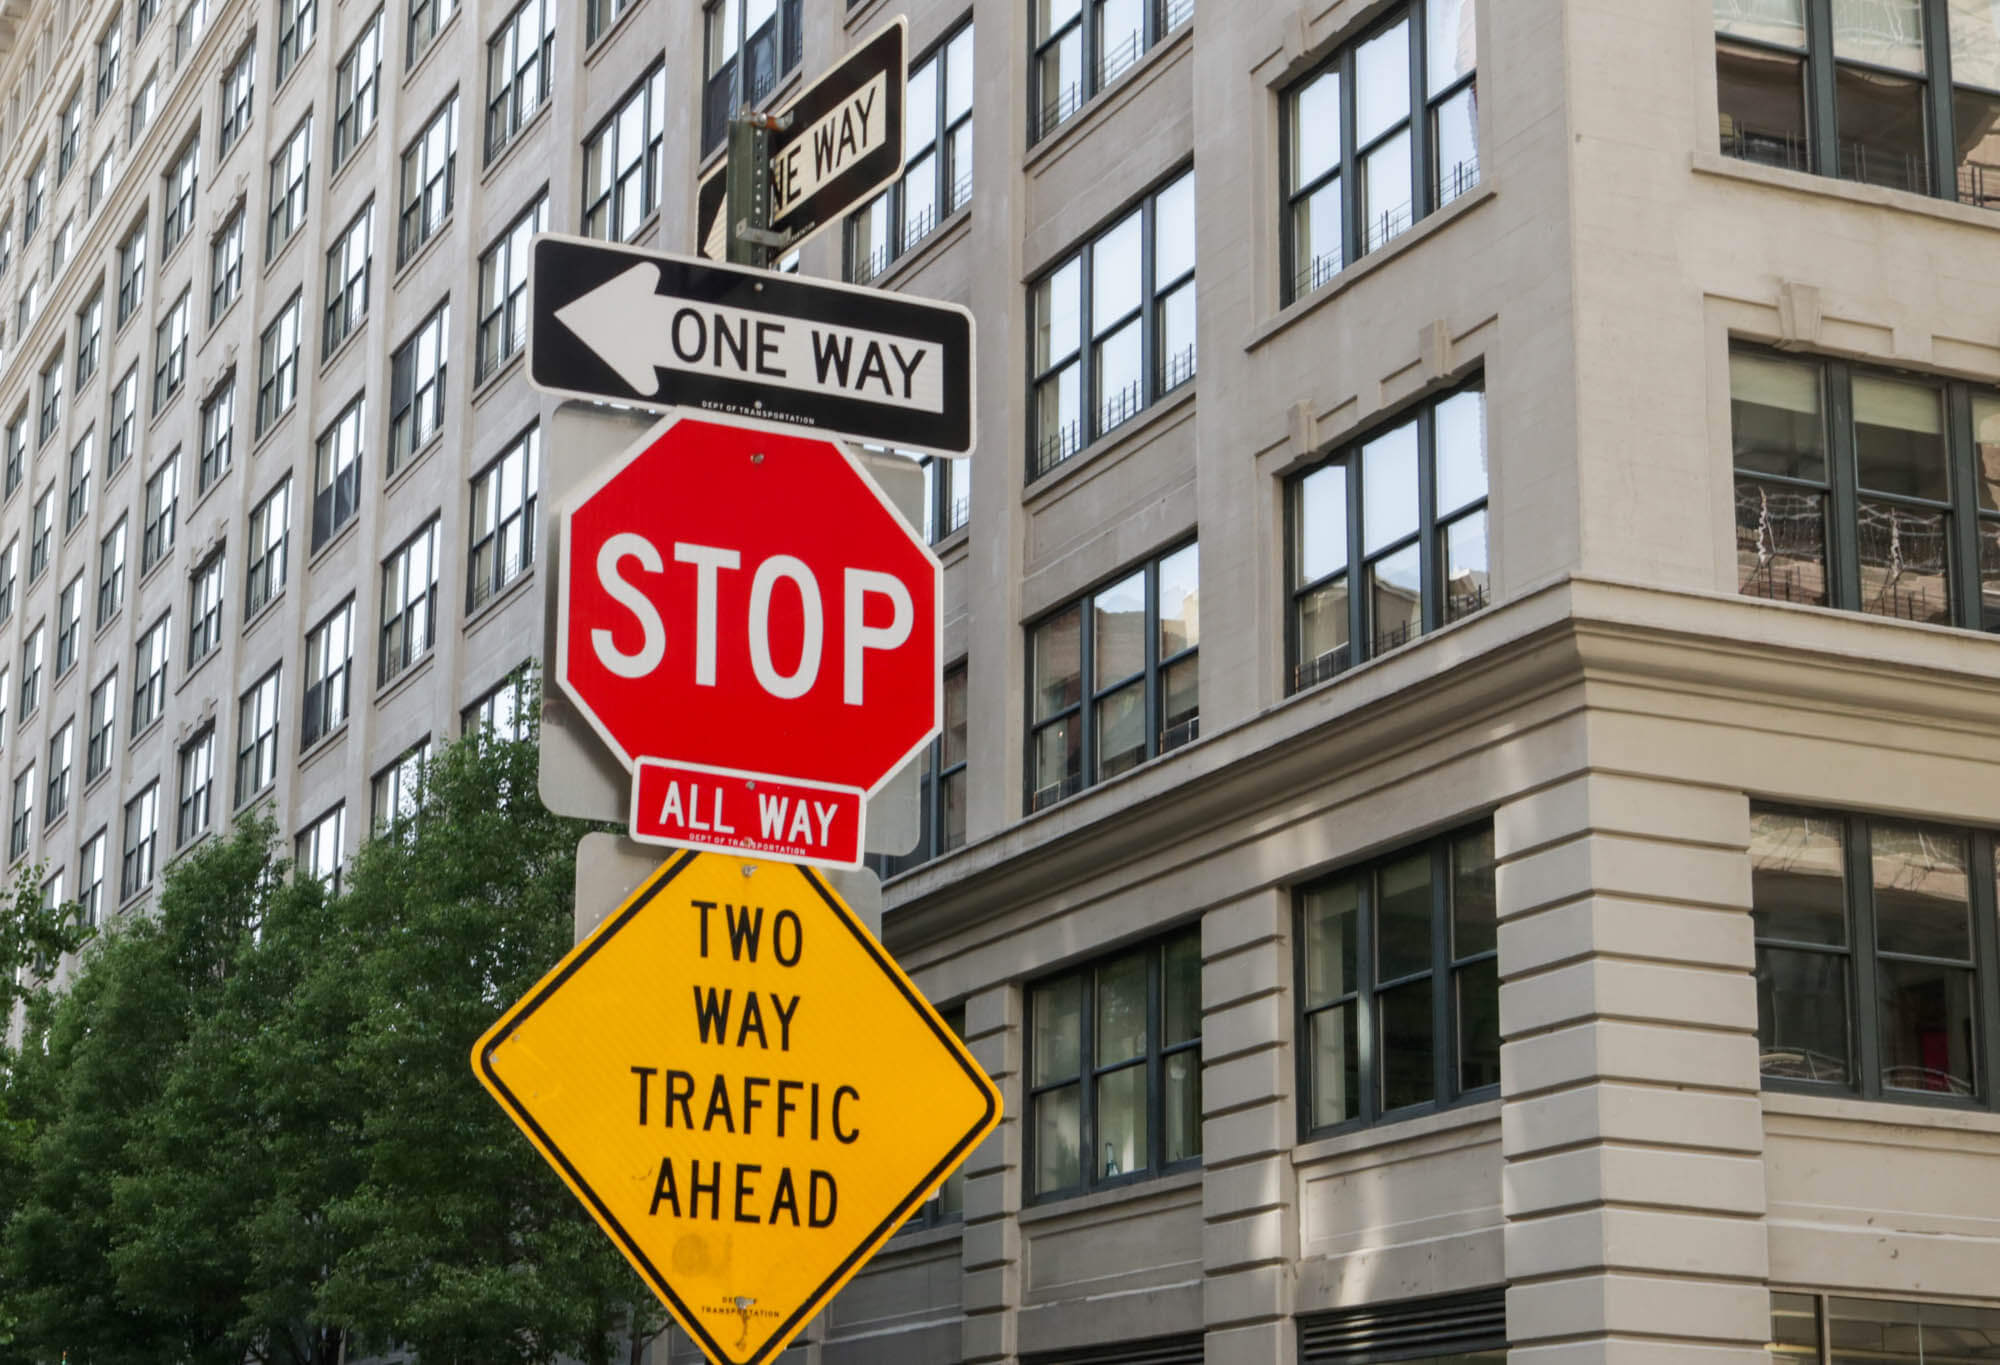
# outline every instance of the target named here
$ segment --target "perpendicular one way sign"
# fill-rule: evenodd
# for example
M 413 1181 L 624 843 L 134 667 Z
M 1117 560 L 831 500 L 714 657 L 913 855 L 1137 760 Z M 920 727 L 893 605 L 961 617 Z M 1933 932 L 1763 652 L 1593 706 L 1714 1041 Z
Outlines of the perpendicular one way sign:
M 956 305 L 546 233 L 532 241 L 530 283 L 529 375 L 534 386 L 552 394 L 664 410 L 681 407 L 811 427 L 823 434 L 952 456 L 969 454 L 973 443 L 973 318 Z
M 689 851 L 671 858 L 482 1037 L 471 1054 L 474 1071 L 698 1345 L 719 1365 L 764 1365 L 775 1357 L 999 1122 L 999 1091 L 903 972 L 826 883 L 810 869 Z

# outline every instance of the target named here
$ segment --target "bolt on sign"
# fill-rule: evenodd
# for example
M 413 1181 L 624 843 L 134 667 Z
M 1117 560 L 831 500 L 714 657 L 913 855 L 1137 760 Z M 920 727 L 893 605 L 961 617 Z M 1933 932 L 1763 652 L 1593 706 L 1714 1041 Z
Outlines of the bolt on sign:
M 481 1038 L 471 1054 L 474 1071 L 698 1345 L 719 1365 L 761 1365 L 772 1360 L 999 1122 L 1000 1092 L 926 1000 L 825 881 L 809 868 L 688 850 L 670 859 Z

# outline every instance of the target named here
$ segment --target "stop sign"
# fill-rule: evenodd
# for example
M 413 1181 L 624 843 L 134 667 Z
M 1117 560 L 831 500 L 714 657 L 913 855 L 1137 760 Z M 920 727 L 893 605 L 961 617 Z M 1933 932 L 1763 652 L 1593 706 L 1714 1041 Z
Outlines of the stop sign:
M 941 566 L 852 457 L 836 443 L 783 430 L 681 416 L 658 427 L 612 471 L 580 492 L 560 513 L 561 563 L 557 682 L 634 775 L 634 834 L 659 841 L 736 848 L 837 863 L 858 862 L 860 803 L 940 730 L 941 719 Z

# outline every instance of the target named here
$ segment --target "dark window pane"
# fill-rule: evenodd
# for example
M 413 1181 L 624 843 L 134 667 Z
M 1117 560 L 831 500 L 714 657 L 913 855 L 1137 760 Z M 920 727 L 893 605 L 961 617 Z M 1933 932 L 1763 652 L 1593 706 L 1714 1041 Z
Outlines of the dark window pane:
M 1081 1183 L 1080 1158 L 1080 1088 L 1073 1085 L 1034 1098 L 1035 1189 L 1040 1192 L 1073 1188 Z
M 1735 467 L 1740 471 L 1819 482 L 1827 479 L 1826 446 L 1819 366 L 1747 353 L 1735 353 L 1730 357 L 1732 430 Z
M 1883 951 L 1970 962 L 1972 958 L 1970 888 L 1965 835 L 1957 831 L 1933 826 L 1880 822 L 1871 825 L 1870 837 L 1878 947 Z
M 1420 851 L 1384 865 L 1376 875 L 1376 928 L 1378 981 L 1390 981 L 1430 968 L 1431 962 L 1433 897 L 1429 851 Z
M 2000 511 L 2000 396 L 1976 395 L 1973 400 L 1974 479 L 1980 509 L 1987 511 Z
M 1846 1085 L 1850 1074 L 1847 1014 L 1848 969 L 1845 954 L 1771 948 L 1760 946 L 1756 949 L 1761 1069 L 1766 1076 Z
M 1163 1062 L 1165 1094 L 1163 1098 L 1164 1142 L 1163 1161 L 1170 1164 L 1198 1156 L 1202 1151 L 1201 1117 L 1201 1060 L 1199 1051 L 1191 1049 L 1168 1056 Z
M 1031 1085 L 1039 1086 L 1076 1076 L 1080 1070 L 1081 1004 L 1081 976 L 1071 975 L 1037 988 L 1032 998 L 1033 1063 Z
M 1073 605 L 1036 629 L 1034 640 L 1035 700 L 1035 719 L 1045 719 L 1076 703 L 1081 696 L 1080 609 Z
M 1341 206 L 1341 182 L 1337 174 L 1325 184 L 1294 203 L 1293 216 L 1295 275 L 1293 286 L 1295 294 L 1303 295 L 1318 289 L 1341 270 L 1344 256 L 1340 216 Z
M 1990 1356 L 1993 1337 L 2000 1332 L 2000 1312 L 1987 1306 L 1829 1297 L 1826 1301 L 1830 1358 L 1834 1365 L 1920 1365 L 1924 1362 L 1969 1361 Z
M 1346 995 L 1357 989 L 1358 921 L 1359 900 L 1357 879 L 1350 877 L 1314 889 L 1305 895 L 1302 915 L 1305 941 L 1305 1004 L 1309 1009 Z
M 1767 165 L 1803 171 L 1813 170 L 1805 104 L 1805 62 L 1803 57 L 1717 43 L 1718 100 L 1721 150 L 1725 155 Z
M 1312 1051 L 1313 1125 L 1321 1128 L 1357 1118 L 1360 1111 L 1360 1078 L 1356 1004 L 1351 1002 L 1322 1011 L 1311 1018 Z
M 1880 1028 L 1884 1087 L 1958 1095 L 1974 1094 L 1974 1041 L 1973 972 L 1966 970 L 1886 959 L 1879 964 Z
M 1981 520 L 1979 527 L 1980 547 L 1980 581 L 1983 616 L 1982 628 L 1989 630 L 2000 629 L 2000 520 Z
M 1163 753 L 1194 738 L 1199 716 L 1198 660 L 1192 656 L 1164 670 L 1161 681 L 1162 721 L 1160 748 Z
M 1826 499 L 1824 494 L 1742 477 L 1736 483 L 1736 513 L 1739 592 L 1774 600 L 1820 605 L 1828 603 L 1828 578 L 1826 562 Z
M 1145 1169 L 1149 1163 L 1146 1081 L 1147 1068 L 1142 1062 L 1102 1076 L 1097 1080 L 1095 1124 L 1097 1139 L 1095 1175 L 1101 1179 L 1119 1176 Z
M 1840 64 L 1836 70 L 1836 118 L 1839 142 L 1839 176 L 1846 179 L 1928 194 L 1930 179 L 1925 143 L 1924 86 L 1921 82 Z
M 1949 554 L 1948 513 L 1864 499 L 1858 505 L 1857 547 L 1860 570 L 1860 610 L 1871 614 L 1948 625 L 1952 620 Z
M 1080 789 L 1082 780 L 1081 728 L 1078 718 L 1073 717 L 1044 726 L 1036 735 L 1036 771 L 1033 778 L 1037 808 L 1049 801 L 1059 799 Z
M 1422 634 L 1421 546 L 1412 545 L 1381 558 L 1368 568 L 1371 653 L 1380 654 L 1402 645 Z
M 1096 738 L 1097 760 L 1095 780 L 1101 781 L 1138 767 L 1146 759 L 1145 710 L 1145 690 L 1143 681 L 1138 681 L 1096 702 Z
M 2000 97 L 1961 88 L 1954 92 L 1954 124 L 1956 136 L 1956 177 L 1957 197 L 1961 202 L 1987 208 L 2000 207 Z
M 1095 1064 L 1102 1067 L 1143 1055 L 1147 1047 L 1149 953 L 1136 951 L 1096 969 L 1096 1013 Z
M 1812 1295 L 1777 1292 L 1771 1293 L 1772 1315 L 1772 1331 L 1771 1346 L 1774 1353 L 1786 1356 L 1801 1356 L 1815 1363 L 1819 1357 L 1820 1337 L 1816 1298 Z
M 1298 686 L 1307 686 L 1340 672 L 1351 664 L 1348 581 L 1343 577 L 1303 595 L 1298 601 L 1299 667 Z
M 1432 981 L 1426 977 L 1378 995 L 1379 1038 L 1378 1054 L 1381 1079 L 1381 1108 L 1386 1112 L 1410 1105 L 1429 1102 L 1435 1097 L 1433 1053 Z
M 1498 959 L 1490 958 L 1455 972 L 1460 1078 L 1461 1091 L 1499 1083 L 1500 1032 L 1498 1006 Z
M 1950 493 L 1940 393 L 1931 386 L 1858 374 L 1852 382 L 1858 480 L 1863 488 L 1881 493 L 1940 501 L 1949 501 Z
M 1164 946 L 1162 990 L 1163 1010 L 1162 1046 L 1171 1047 L 1198 1038 L 1202 1030 L 1201 1003 L 1201 949 L 1199 932 L 1177 935 Z
M 1496 903 L 1493 832 L 1490 825 L 1453 839 L 1451 850 L 1451 889 L 1453 928 L 1452 957 L 1459 959 L 1495 949 L 1496 943 Z
M 1779 811 L 1753 810 L 1751 838 L 1753 921 L 1757 938 L 1842 946 L 1848 941 L 1843 856 L 1843 827 L 1838 819 Z

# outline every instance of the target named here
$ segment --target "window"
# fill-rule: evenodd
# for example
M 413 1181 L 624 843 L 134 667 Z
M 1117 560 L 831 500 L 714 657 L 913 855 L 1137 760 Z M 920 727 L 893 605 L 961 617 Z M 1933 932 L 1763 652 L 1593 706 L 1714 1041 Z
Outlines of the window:
M 83 119 L 84 87 L 80 81 L 62 108 L 59 118 L 56 182 L 59 186 L 79 158 Z
M 333 897 L 341 893 L 344 834 L 344 803 L 335 805 L 297 835 L 295 865 L 299 872 L 321 883 Z
M 354 601 L 351 597 L 307 634 L 305 653 L 305 685 L 301 737 L 302 749 L 309 747 L 344 724 L 348 715 L 352 664 Z
M 157 72 L 149 72 L 130 104 L 128 115 L 128 146 L 136 147 L 157 113 L 158 91 Z
M 1476 385 L 1422 406 L 1416 415 L 1336 452 L 1328 460 L 1291 481 L 1288 490 L 1290 612 L 1288 622 L 1292 692 L 1310 686 L 1488 605 L 1487 504 L 1484 391 Z
M 115 15 L 97 40 L 95 67 L 96 75 L 93 114 L 101 113 L 108 103 L 119 79 L 122 47 L 122 24 L 119 16 Z
M 1029 1001 L 1030 1068 L 1027 1167 L 1032 1198 L 1075 1193 L 1197 1162 L 1201 1153 L 1201 956 L 1199 928 L 1192 928 L 1155 943 L 1033 985 Z
M 632 89 L 618 109 L 585 139 L 584 201 L 582 219 L 584 236 L 630 242 L 659 207 L 662 176 L 662 145 L 666 95 L 665 68 L 657 66 Z
M 1031 706 L 1028 807 L 1036 811 L 1188 742 L 1198 734 L 1197 648 L 1199 641 L 1198 545 L 1190 543 L 1061 609 L 1030 629 Z
M 1767 1085 L 1839 1090 L 1873 1100 L 1953 1100 L 1993 1105 L 1996 1020 L 1987 1017 L 1978 992 L 1996 971 L 1991 923 L 1999 861 L 1992 833 L 1909 821 L 1758 805 L 1752 807 L 1751 864 L 1762 1068 Z
M 77 528 L 88 513 L 90 504 L 90 479 L 94 455 L 94 432 L 87 430 L 71 449 L 68 457 L 64 528 L 66 535 Z
M 905 171 L 900 180 L 848 220 L 847 279 L 864 284 L 882 272 L 893 260 L 922 241 L 945 219 L 969 202 L 972 186 L 973 27 L 968 23 L 909 73 L 905 101 Z
M 0 215 L 0 279 L 4 277 L 11 262 L 12 252 L 13 228 L 10 208 L 5 215 Z
M 927 543 L 935 545 L 948 538 L 968 523 L 971 486 L 969 459 L 912 454 L 922 468 L 924 479 L 924 522 L 920 529 Z
M 142 217 L 119 245 L 119 272 L 117 322 L 121 327 L 139 307 L 143 297 L 146 259 L 146 223 Z
M 184 289 L 162 318 L 156 330 L 155 377 L 153 400 L 154 412 L 158 413 L 180 390 L 186 378 L 189 291 Z
M 102 290 L 95 291 L 77 314 L 77 384 L 79 388 L 93 376 L 100 363 L 102 352 L 102 327 L 103 307 Z
M 963 663 L 946 670 L 943 678 L 944 722 L 942 733 L 920 754 L 919 842 L 910 853 L 895 856 L 877 855 L 869 863 L 883 879 L 896 876 L 964 845 L 966 839 L 967 705 L 968 668 Z
M 381 57 L 381 13 L 379 9 L 340 61 L 336 75 L 336 118 L 334 132 L 332 166 L 337 172 L 375 123 L 378 110 L 378 92 Z
M 126 550 L 126 519 L 121 516 L 110 533 L 101 539 L 98 560 L 98 588 L 96 606 L 95 628 L 102 629 L 122 607 L 125 584 Z
M 270 199 L 267 215 L 266 260 L 272 259 L 303 222 L 307 210 L 310 149 L 312 119 L 309 115 L 301 121 L 270 165 Z
M 462 715 L 462 733 L 514 742 L 531 736 L 533 724 L 527 686 L 527 669 L 525 665 L 513 672 L 499 684 L 476 700 Z
M 702 150 L 704 156 L 721 145 L 730 114 L 739 105 L 757 109 L 785 76 L 799 67 L 802 57 L 802 0 L 706 0 L 704 11 L 705 80 L 703 101 Z M 739 46 L 747 50 L 740 101 L 736 95 Z
M 449 315 L 449 303 L 441 305 L 393 355 L 391 379 L 391 425 L 388 473 L 394 475 L 405 462 L 439 433 L 444 411 Z
M 1424 1113 L 1497 1088 L 1499 1077 L 1499 1032 L 1493 844 L 1490 824 L 1421 844 L 1301 889 L 1298 898 L 1300 1040 L 1307 1055 L 1301 1101 L 1302 1134 Z
M 5 496 L 10 497 L 19 487 L 25 478 L 25 459 L 27 414 L 25 404 L 7 426 L 5 433 L 5 463 L 4 486 Z
M 239 698 L 238 745 L 235 804 L 239 807 L 274 782 L 277 770 L 279 685 L 281 671 L 275 667 Z
M 2000 391 L 1859 367 L 1738 350 L 1730 356 L 1739 591 L 1747 595 L 1834 607 L 1909 620 L 2000 632 Z
M 478 382 L 482 382 L 525 345 L 528 321 L 526 293 L 530 242 L 535 233 L 548 231 L 549 199 L 544 191 L 503 233 L 499 240 L 479 259 L 480 310 L 478 328 Z
M 219 131 L 218 161 L 227 154 L 248 126 L 252 114 L 256 43 L 253 36 L 223 74 L 221 90 L 221 121 Z
M 86 784 L 108 772 L 115 742 L 117 680 L 115 670 L 103 679 L 91 692 L 89 701 L 86 755 Z
M 1033 393 L 1035 420 L 1030 478 L 1049 471 L 1195 375 L 1194 175 L 1189 171 L 1144 202 L 1032 287 L 1035 351 Z
M 21 859 L 27 851 L 33 820 L 35 774 L 32 763 L 16 776 L 13 785 L 8 853 L 10 861 Z
M 257 432 L 259 438 L 280 418 L 291 410 L 297 395 L 302 295 L 296 292 L 264 331 L 260 339 Z
M 315 552 L 351 521 L 358 510 L 360 487 L 360 461 L 365 428 L 365 396 L 357 396 L 319 439 L 316 452 L 312 531 L 312 548 Z
M 533 563 L 535 514 L 540 478 L 541 440 L 539 426 L 532 426 L 472 480 L 470 564 L 468 575 L 468 609 L 475 609 L 523 575 Z
M 38 580 L 49 564 L 51 539 L 53 531 L 55 489 L 52 483 L 37 501 L 33 509 L 30 534 L 29 568 L 28 577 L 31 585 Z
M 63 393 L 63 361 L 59 348 L 57 352 L 40 373 L 39 396 L 38 443 L 45 444 L 56 432 L 60 424 Z
M 1720 146 L 1725 155 L 1758 163 L 1938 196 L 1985 207 L 2000 205 L 2000 137 L 1994 126 L 2000 111 L 2000 57 L 1992 5 L 1981 0 L 1867 5 L 1853 0 L 1788 0 L 1754 5 L 1738 0 L 1717 0 L 1715 14 Z
M 135 646 L 134 695 L 131 734 L 135 739 L 158 719 L 164 708 L 169 652 L 170 614 L 163 614 Z
M 65 215 L 59 229 L 52 235 L 50 277 L 52 285 L 59 278 L 65 266 L 72 256 L 75 242 L 75 214 Z
M 24 342 L 28 329 L 39 315 L 40 305 L 40 275 L 31 271 L 23 282 L 23 292 L 17 304 L 16 317 L 16 332 L 17 340 Z
M 33 236 L 44 216 L 48 183 L 47 170 L 45 158 L 38 158 L 33 167 L 24 179 L 22 194 L 22 241 L 24 249 Z
M 491 162 L 511 141 L 516 133 L 546 102 L 551 92 L 553 47 L 556 28 L 556 0 L 522 0 L 487 44 L 486 158 Z
M 316 32 L 317 0 L 278 0 L 278 34 L 276 76 L 277 83 L 282 86 L 306 49 L 310 46 Z
M 455 93 L 436 113 L 420 135 L 401 155 L 401 206 L 398 241 L 398 264 L 406 262 L 444 223 L 452 211 L 457 139 L 457 97 Z
M 446 21 L 457 12 L 457 0 L 410 0 L 406 53 L 406 64 L 413 67 Z
M 86 216 L 94 215 L 108 195 L 115 163 L 115 143 L 108 143 L 103 153 L 92 168 L 86 191 Z
M 329 251 L 327 259 L 326 299 L 323 333 L 323 357 L 329 357 L 354 330 L 367 313 L 372 269 L 372 220 L 373 204 L 371 199 L 348 225 Z
M 212 724 L 203 729 L 200 735 L 179 751 L 179 799 L 176 833 L 177 846 L 185 846 L 209 829 L 211 822 L 215 752 L 215 730 Z
M 121 899 L 129 900 L 151 885 L 156 869 L 156 845 L 158 829 L 158 781 L 149 784 L 124 807 L 124 847 L 121 880 Z
M 213 327 L 240 293 L 243 261 L 244 211 L 240 206 L 231 216 L 221 231 L 211 242 L 209 326 Z
M 176 22 L 174 37 L 174 61 L 177 70 L 190 58 L 201 35 L 205 30 L 208 17 L 208 0 L 189 0 L 181 9 Z
M 1033 140 L 1044 137 L 1071 117 L 1098 92 L 1122 76 L 1157 41 L 1180 28 L 1193 16 L 1193 0 L 1043 0 L 1035 6 L 1033 73 Z
M 248 521 L 248 565 L 246 577 L 245 618 L 250 618 L 282 591 L 286 583 L 289 539 L 291 477 L 287 474 L 270 493 L 252 509 Z
M 33 714 L 39 703 L 43 670 L 46 652 L 44 626 L 38 623 L 24 639 L 22 650 L 20 697 L 18 711 L 20 720 L 25 721 Z
M 66 720 L 53 734 L 49 744 L 47 794 L 44 822 L 45 826 L 52 824 L 67 812 L 70 799 L 74 743 L 74 720 Z
M 430 744 L 427 737 L 373 777 L 371 797 L 371 825 L 377 832 L 413 818 L 420 809 L 423 768 L 430 758 Z
M 637 0 L 586 0 L 586 45 L 594 44 Z
M 135 363 L 118 382 L 112 391 L 110 432 L 106 452 L 106 477 L 123 467 L 133 450 L 137 395 L 137 364 Z
M 58 606 L 58 630 L 54 671 L 57 680 L 66 675 L 77 663 L 83 618 L 84 574 L 80 571 L 60 590 Z
M 437 562 L 438 519 L 434 516 L 418 533 L 397 549 L 383 564 L 379 684 L 386 684 L 427 653 L 434 643 L 438 567 Z
M 146 573 L 161 561 L 171 549 L 175 539 L 178 484 L 176 451 L 148 480 L 145 491 L 141 573 Z
M 158 14 L 160 0 L 138 0 L 135 10 L 135 38 L 143 38 L 144 34 Z
M 102 924 L 104 907 L 103 900 L 107 831 L 101 828 L 81 846 L 79 854 L 79 892 L 78 903 L 83 927 L 94 931 Z
M 165 192 L 162 237 L 162 257 L 170 256 L 194 225 L 200 142 L 198 136 L 192 136 L 164 176 Z
M 1391 1303 L 1375 1303 L 1329 1312 L 1298 1316 L 1298 1365 L 1362 1365 L 1385 1360 L 1405 1361 L 1410 1365 L 1507 1365 L 1505 1286 L 1465 1293 Z
M 19 553 L 19 540 L 17 536 L 8 542 L 4 553 L 0 553 L 0 625 L 10 620 L 15 607 Z
M 1335 54 L 1321 69 L 1285 95 L 1283 129 L 1285 302 L 1309 294 L 1331 280 L 1347 264 L 1387 244 L 1425 216 L 1475 187 L 1479 178 L 1475 68 L 1475 0 L 1414 0 L 1385 23 Z
M 1887 1365 L 1920 1365 L 1924 1360 L 1961 1359 L 2000 1332 L 2000 1309 L 1987 1305 L 1861 1298 L 1773 1290 L 1771 1294 L 1772 1326 L 1769 1353 L 1774 1365 L 1829 1365 L 1834 1362 L 1864 1358 Z
M 218 549 L 197 566 L 190 581 L 190 610 L 187 666 L 191 669 L 218 646 L 221 633 L 221 614 L 225 577 L 225 553 Z

